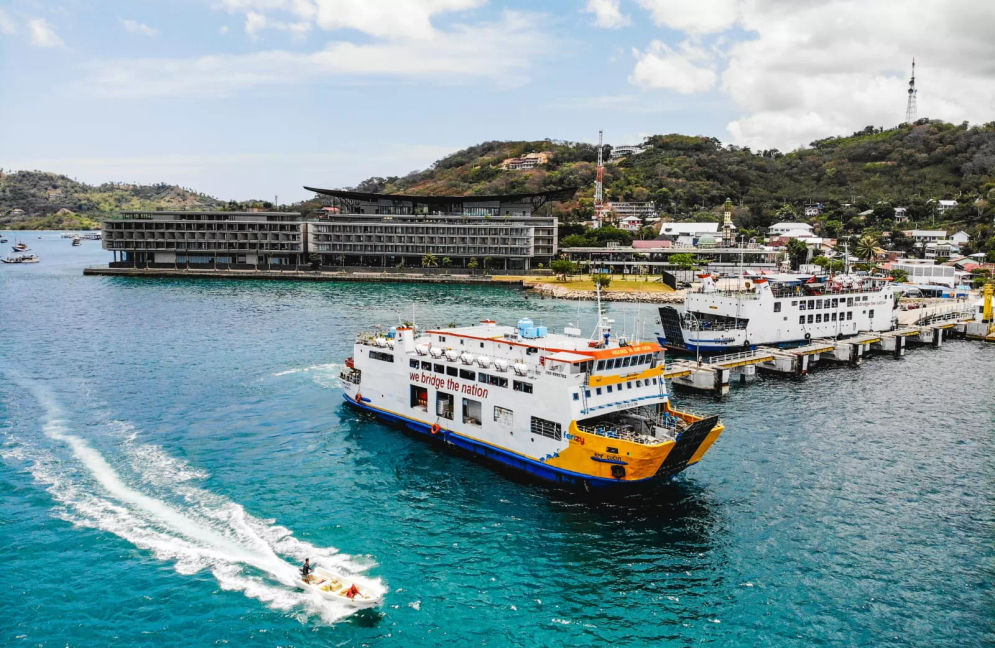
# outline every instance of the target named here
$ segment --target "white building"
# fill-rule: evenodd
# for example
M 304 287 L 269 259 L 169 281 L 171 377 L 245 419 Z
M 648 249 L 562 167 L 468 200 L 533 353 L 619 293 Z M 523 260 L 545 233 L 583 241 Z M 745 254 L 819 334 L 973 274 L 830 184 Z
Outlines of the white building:
M 910 230 L 904 232 L 906 236 L 913 239 L 917 245 L 924 245 L 931 242 L 936 242 L 946 238 L 946 230 Z
M 719 224 L 714 222 L 705 222 L 693 223 L 683 222 L 681 223 L 662 223 L 660 231 L 660 238 L 674 241 L 680 244 L 690 246 L 694 245 L 695 241 L 700 238 L 707 235 L 714 239 L 718 235 Z
M 943 285 L 952 288 L 957 285 L 957 270 L 951 266 L 936 265 L 931 259 L 899 259 L 891 263 L 892 270 L 902 270 L 909 276 L 909 283 L 920 285 Z
M 612 147 L 609 159 L 609 161 L 613 161 L 642 153 L 645 149 L 641 146 L 637 145 L 617 145 Z
M 956 233 L 950 237 L 950 241 L 954 243 L 958 246 L 961 246 L 969 242 L 971 237 L 965 231 L 961 230 Z
M 792 222 L 781 222 L 771 225 L 768 229 L 769 236 L 783 236 L 790 233 L 807 232 L 808 237 L 812 235 L 812 226 L 806 223 Z M 798 236 L 791 236 L 797 239 Z
M 817 205 L 809 205 L 804 208 L 804 215 L 807 217 L 818 217 L 821 213 L 821 207 Z
M 936 209 L 938 214 L 941 214 L 950 209 L 957 206 L 958 202 L 955 200 L 938 200 Z
M 642 219 L 637 216 L 629 216 L 619 220 L 619 228 L 626 231 L 635 232 L 642 228 Z
M 894 221 L 897 223 L 903 223 L 908 221 L 907 208 L 905 207 L 894 207 Z

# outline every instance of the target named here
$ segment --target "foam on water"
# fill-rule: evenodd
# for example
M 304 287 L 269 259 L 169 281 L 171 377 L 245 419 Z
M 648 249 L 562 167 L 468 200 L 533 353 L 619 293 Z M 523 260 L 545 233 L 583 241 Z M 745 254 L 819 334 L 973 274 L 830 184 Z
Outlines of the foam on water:
M 171 561 L 179 574 L 192 574 L 208 569 L 223 590 L 238 591 L 277 610 L 292 612 L 301 620 L 312 616 L 332 624 L 355 610 L 297 587 L 297 564 L 308 556 L 317 564 L 343 573 L 367 588 L 384 591 L 382 582 L 358 574 L 371 566 L 328 547 L 318 547 L 294 537 L 290 530 L 272 521 L 253 517 L 239 504 L 195 485 L 209 475 L 170 455 L 159 446 L 138 443 L 138 431 L 123 423 L 111 422 L 101 432 L 119 438 L 120 456 L 110 460 L 77 433 L 51 393 L 39 382 L 16 380 L 32 392 L 45 411 L 42 423 L 43 438 L 34 440 L 10 433 L 2 456 L 28 465 L 33 478 L 44 484 L 58 504 L 57 515 L 78 526 L 97 529 L 117 535 L 161 560 Z

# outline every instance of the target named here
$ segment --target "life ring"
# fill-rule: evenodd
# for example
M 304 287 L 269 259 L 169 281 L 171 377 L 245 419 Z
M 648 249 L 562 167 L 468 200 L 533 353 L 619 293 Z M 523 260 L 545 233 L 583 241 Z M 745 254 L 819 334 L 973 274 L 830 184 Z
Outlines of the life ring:
M 432 425 L 431 430 L 431 434 L 435 435 L 439 434 L 441 430 L 441 426 L 437 423 L 436 423 Z
M 362 403 L 363 399 L 361 395 L 361 393 L 357 392 L 356 396 L 354 397 L 354 401 L 357 403 Z
M 810 340 L 811 338 L 811 334 L 806 332 L 804 336 L 805 340 Z

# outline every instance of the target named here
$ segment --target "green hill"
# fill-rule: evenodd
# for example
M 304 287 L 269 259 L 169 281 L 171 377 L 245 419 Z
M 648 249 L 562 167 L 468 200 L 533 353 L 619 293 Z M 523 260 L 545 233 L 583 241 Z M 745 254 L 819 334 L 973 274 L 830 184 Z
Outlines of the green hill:
M 97 221 L 105 215 L 122 210 L 143 209 L 171 209 L 216 208 L 226 203 L 209 196 L 168 184 L 143 185 L 107 183 L 98 186 L 88 185 L 54 173 L 35 171 L 20 171 L 12 173 L 0 173 L 0 229 L 81 229 L 98 227 Z

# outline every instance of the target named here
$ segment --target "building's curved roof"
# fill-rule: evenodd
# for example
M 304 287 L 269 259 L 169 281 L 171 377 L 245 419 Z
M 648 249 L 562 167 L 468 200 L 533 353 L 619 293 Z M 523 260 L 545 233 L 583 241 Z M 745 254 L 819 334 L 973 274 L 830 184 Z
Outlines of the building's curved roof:
M 510 202 L 531 200 L 540 204 L 549 201 L 561 201 L 570 200 L 577 191 L 578 187 L 545 191 L 541 192 L 494 195 L 475 195 L 453 196 L 390 194 L 373 193 L 333 189 L 325 189 L 303 186 L 307 190 L 318 194 L 350 200 L 369 201 L 373 202 L 381 200 L 406 201 L 412 201 L 422 204 L 449 204 L 461 202 L 488 202 L 493 201 Z

